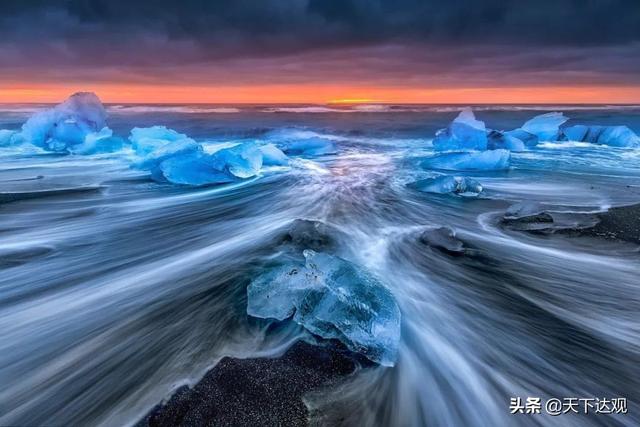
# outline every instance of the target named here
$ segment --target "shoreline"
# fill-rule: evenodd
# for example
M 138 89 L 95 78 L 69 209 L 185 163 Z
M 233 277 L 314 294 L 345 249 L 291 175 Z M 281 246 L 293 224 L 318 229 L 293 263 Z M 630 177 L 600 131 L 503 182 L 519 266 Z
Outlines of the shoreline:
M 185 385 L 175 390 L 168 400 L 153 407 L 144 417 L 134 424 L 135 427 L 185 426 L 204 425 L 279 425 L 308 426 L 308 411 L 302 399 L 305 394 L 319 389 L 336 385 L 356 371 L 361 362 L 356 355 L 346 350 L 341 350 L 330 344 L 326 346 L 316 346 L 299 340 L 278 358 L 258 358 L 240 359 L 228 357 L 222 358 L 192 389 Z

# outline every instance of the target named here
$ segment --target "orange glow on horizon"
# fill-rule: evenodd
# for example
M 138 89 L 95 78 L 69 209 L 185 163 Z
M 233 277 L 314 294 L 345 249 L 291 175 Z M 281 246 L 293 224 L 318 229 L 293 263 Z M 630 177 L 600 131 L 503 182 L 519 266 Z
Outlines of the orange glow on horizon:
M 248 103 L 312 103 L 316 104 L 337 103 L 398 103 L 451 104 L 491 104 L 495 103 L 516 104 L 556 103 L 560 104 L 601 103 L 640 103 L 640 87 L 602 86 L 580 87 L 562 87 L 558 86 L 536 87 L 486 88 L 418 88 L 305 84 L 294 85 L 200 86 L 101 84 L 67 84 L 45 85 L 16 84 L 0 87 L 0 103 L 60 102 L 76 91 L 93 91 L 106 103 L 219 103 L 223 104 Z

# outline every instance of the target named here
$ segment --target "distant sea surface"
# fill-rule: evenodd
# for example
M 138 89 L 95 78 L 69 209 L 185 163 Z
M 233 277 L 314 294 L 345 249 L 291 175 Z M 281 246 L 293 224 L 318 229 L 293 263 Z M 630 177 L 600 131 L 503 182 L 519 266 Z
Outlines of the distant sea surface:
M 281 237 L 296 218 L 322 221 L 343 235 L 334 254 L 367 269 L 389 288 L 403 313 L 398 361 L 393 368 L 372 366 L 358 371 L 343 384 L 306 400 L 315 423 L 328 425 L 451 426 L 547 425 L 551 426 L 640 425 L 640 252 L 632 240 L 563 232 L 536 233 L 503 226 L 505 210 L 517 203 L 539 203 L 578 231 L 584 215 L 596 215 L 612 208 L 640 203 L 640 149 L 623 149 L 583 143 L 544 143 L 526 152 L 512 153 L 510 170 L 455 173 L 479 181 L 485 190 L 477 199 L 419 192 L 406 185 L 438 174 L 420 167 L 420 159 L 433 154 L 432 137 L 456 116 L 461 106 L 448 105 L 107 105 L 109 127 L 125 139 L 133 127 L 164 125 L 202 142 L 270 141 L 275 136 L 324 138 L 336 142 L 338 154 L 304 159 L 295 166 L 267 170 L 257 178 L 222 186 L 192 187 L 153 182 L 145 172 L 131 168 L 127 152 L 81 156 L 33 153 L 0 146 L 0 425 L 131 425 L 183 384 L 194 384 L 223 357 L 276 357 L 309 332 L 290 321 L 278 325 L 247 317 L 246 286 L 264 266 L 279 256 Z M 476 116 L 494 130 L 514 129 L 533 116 L 550 111 L 564 112 L 571 124 L 626 125 L 640 135 L 640 105 L 473 105 Z M 627 398 L 627 415 L 509 415 L 509 400 L 514 397 Z M 419 237 L 425 229 L 449 226 L 468 251 L 457 257 L 420 243 Z M 31 114 L 48 106 L 37 103 L 0 106 L 0 129 L 18 129 Z M 629 218 L 627 226 L 640 228 L 640 218 Z

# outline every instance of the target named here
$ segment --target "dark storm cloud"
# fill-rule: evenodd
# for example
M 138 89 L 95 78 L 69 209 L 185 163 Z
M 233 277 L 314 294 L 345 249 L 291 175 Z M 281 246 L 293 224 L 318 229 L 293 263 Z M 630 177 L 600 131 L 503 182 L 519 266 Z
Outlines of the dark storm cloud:
M 83 78 L 110 79 L 122 74 L 123 78 L 160 79 L 173 76 L 204 81 L 222 77 L 237 80 L 300 80 L 330 77 L 355 80 L 365 75 L 370 79 L 417 80 L 432 84 L 446 84 L 474 72 L 470 83 L 498 78 L 543 82 L 552 72 L 559 79 L 635 82 L 639 79 L 640 7 L 638 0 L 541 0 L 533 1 L 461 0 L 438 1 L 398 0 L 252 0 L 207 1 L 203 0 L 153 1 L 94 0 L 48 1 L 37 0 L 5 1 L 0 18 L 0 76 L 7 78 L 23 68 L 40 67 L 36 76 L 45 79 Z M 348 71 L 336 69 L 336 64 L 346 67 Z

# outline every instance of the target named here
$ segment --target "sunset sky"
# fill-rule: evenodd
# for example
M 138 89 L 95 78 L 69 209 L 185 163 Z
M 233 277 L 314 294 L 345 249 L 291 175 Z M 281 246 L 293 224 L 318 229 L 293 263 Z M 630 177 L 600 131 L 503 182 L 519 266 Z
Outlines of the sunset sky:
M 352 100 L 362 102 L 431 103 L 640 103 L 640 7 L 637 0 L 438 1 L 400 0 L 352 0 L 106 1 L 22 1 L 4 0 L 0 17 L 0 102 L 55 102 L 78 90 L 95 91 L 105 102 L 318 103 Z

